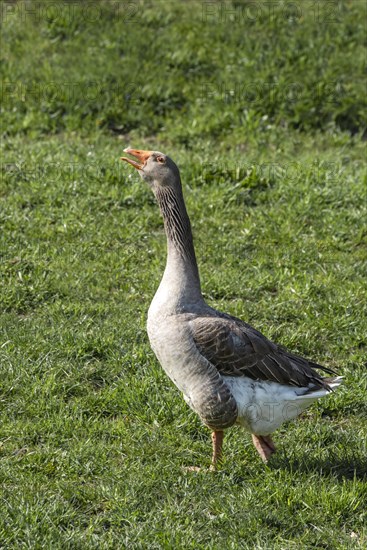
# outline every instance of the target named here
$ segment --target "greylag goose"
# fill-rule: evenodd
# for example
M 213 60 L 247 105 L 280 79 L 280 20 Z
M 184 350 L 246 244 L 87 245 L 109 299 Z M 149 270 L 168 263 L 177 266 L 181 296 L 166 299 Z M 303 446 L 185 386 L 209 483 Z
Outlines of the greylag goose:
M 294 354 L 269 340 L 265 336 L 248 324 L 237 318 L 214 309 L 206 304 L 202 295 L 190 223 L 183 196 L 179 170 L 175 163 L 166 155 L 160 152 L 139 150 L 127 148 L 123 151 L 136 159 L 120 157 L 134 167 L 151 188 L 156 198 L 163 218 L 167 241 L 167 261 L 163 277 L 148 311 L 147 330 L 152 349 L 165 372 L 183 394 L 185 401 L 199 416 L 204 424 L 212 430 L 213 455 L 211 469 L 215 468 L 221 457 L 224 430 L 237 423 L 251 433 L 254 445 L 265 463 L 276 450 L 270 434 L 284 422 L 293 419 L 316 400 L 326 395 L 342 382 L 333 370 Z M 323 377 L 314 369 L 320 369 L 331 376 Z

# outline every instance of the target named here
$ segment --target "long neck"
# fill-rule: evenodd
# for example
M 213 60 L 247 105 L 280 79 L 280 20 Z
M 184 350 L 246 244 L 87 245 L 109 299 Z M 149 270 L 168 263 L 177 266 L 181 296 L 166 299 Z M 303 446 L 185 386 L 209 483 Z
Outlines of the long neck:
M 190 302 L 194 302 L 202 299 L 199 275 L 194 248 L 190 221 L 186 209 L 181 189 L 174 189 L 170 187 L 156 189 L 156 196 L 164 221 L 165 230 L 167 238 L 167 262 L 161 286 L 167 287 L 173 300 Z

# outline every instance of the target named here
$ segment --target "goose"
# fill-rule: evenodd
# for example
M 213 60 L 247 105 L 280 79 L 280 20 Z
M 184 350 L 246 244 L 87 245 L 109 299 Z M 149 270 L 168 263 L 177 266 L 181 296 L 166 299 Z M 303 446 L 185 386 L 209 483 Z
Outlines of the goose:
M 341 383 L 341 378 L 334 370 L 292 353 L 285 348 L 272 342 L 250 325 L 240 319 L 212 308 L 205 302 L 202 294 L 190 223 L 184 200 L 179 169 L 170 157 L 160 152 L 127 148 L 123 151 L 130 156 L 120 158 L 134 167 L 153 192 L 162 214 L 167 241 L 167 260 L 162 280 L 148 310 L 147 329 L 150 344 L 159 362 L 168 376 L 182 393 L 186 402 L 199 416 L 201 420 L 212 432 L 212 456 L 211 469 L 215 470 L 221 460 L 224 431 L 237 423 L 251 433 L 254 445 L 262 460 L 266 463 L 277 449 L 270 435 L 284 422 L 296 417 L 316 400 L 328 394 Z M 330 376 L 322 377 L 315 369 L 320 369 Z

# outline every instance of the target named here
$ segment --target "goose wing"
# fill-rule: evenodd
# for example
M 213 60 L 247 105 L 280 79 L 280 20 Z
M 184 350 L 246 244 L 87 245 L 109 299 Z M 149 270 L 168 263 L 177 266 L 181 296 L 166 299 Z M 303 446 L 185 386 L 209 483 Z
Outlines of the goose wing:
M 254 380 L 274 381 L 284 385 L 303 387 L 314 386 L 330 389 L 327 383 L 315 369 L 321 369 L 330 374 L 336 374 L 332 370 L 299 356 L 293 354 L 269 340 L 261 333 L 239 319 L 222 313 L 219 317 L 199 317 L 192 320 L 190 324 L 194 341 L 200 353 L 217 368 L 221 375 L 237 377 L 245 376 Z

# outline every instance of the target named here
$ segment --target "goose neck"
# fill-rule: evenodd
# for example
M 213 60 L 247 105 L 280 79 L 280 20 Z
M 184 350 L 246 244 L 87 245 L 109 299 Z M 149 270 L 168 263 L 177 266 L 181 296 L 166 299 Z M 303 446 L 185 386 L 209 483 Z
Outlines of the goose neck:
M 178 296 L 196 300 L 201 298 L 200 282 L 198 268 L 196 259 L 190 222 L 185 205 L 181 189 L 178 190 L 167 187 L 158 190 L 156 193 L 157 200 L 163 217 L 167 241 L 167 261 L 162 283 L 170 286 L 171 290 Z

